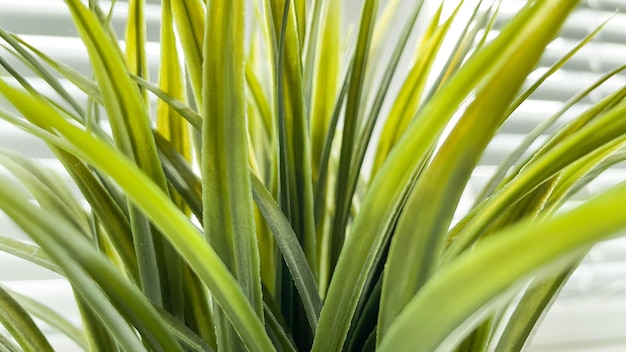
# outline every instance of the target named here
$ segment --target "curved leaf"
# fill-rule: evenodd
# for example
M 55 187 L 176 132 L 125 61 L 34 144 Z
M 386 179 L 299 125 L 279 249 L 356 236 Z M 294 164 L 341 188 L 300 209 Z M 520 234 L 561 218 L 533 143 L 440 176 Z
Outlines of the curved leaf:
M 249 175 L 246 121 L 244 59 L 244 0 L 235 0 L 228 3 L 210 1 L 207 5 L 206 29 L 203 53 L 205 60 L 203 67 L 203 95 L 202 158 L 201 167 L 203 187 L 203 219 L 205 235 L 209 242 L 237 280 L 259 318 L 263 317 L 259 251 L 257 243 L 252 194 Z M 216 309 L 216 328 L 219 345 L 226 350 L 241 349 L 228 321 L 220 311 Z
M 13 341 L 9 340 L 4 334 L 0 333 L 0 351 L 3 352 L 21 352 L 18 346 L 13 343 Z
M 47 269 L 58 274 L 63 275 L 62 271 L 39 246 L 26 242 L 17 240 L 11 237 L 4 236 L 0 236 L 0 251 L 2 251 L 23 259 Z
M 411 301 L 390 327 L 380 346 L 380 351 L 433 351 L 439 348 L 450 348 L 463 339 L 464 335 L 477 326 L 494 305 L 498 297 L 514 287 L 524 278 L 528 278 L 540 269 L 563 260 L 571 261 L 568 255 L 576 254 L 603 239 L 626 227 L 626 218 L 618 211 L 626 198 L 626 185 L 622 184 L 568 213 L 551 218 L 542 223 L 525 222 L 506 229 L 496 236 L 489 237 L 475 246 L 472 252 L 463 254 L 429 281 Z
M 127 195 L 151 220 L 165 235 L 207 286 L 215 298 L 226 312 L 250 349 L 256 351 L 269 351 L 274 350 L 260 321 L 238 285 L 224 264 L 185 215 L 181 213 L 159 187 L 125 157 L 105 143 L 64 120 L 57 112 L 41 101 L 7 85 L 4 81 L 0 80 L 0 92 L 25 115 L 37 122 L 52 127 L 64 136 L 65 140 L 52 139 L 46 140 L 70 151 L 103 172 L 117 182 Z
M 446 256 L 451 257 L 463 250 L 481 236 L 484 232 L 513 202 L 542 184 L 548 179 L 566 167 L 592 152 L 610 143 L 624 140 L 626 132 L 626 122 L 620 118 L 626 111 L 626 102 L 613 96 L 612 99 L 617 106 L 611 107 L 611 104 L 603 104 L 592 107 L 590 114 L 580 115 L 592 119 L 582 126 L 573 126 L 572 130 L 562 129 L 553 139 L 549 141 L 536 153 L 532 162 L 528 162 L 519 174 L 515 175 L 513 180 L 507 183 L 483 203 L 476 207 L 474 213 L 467 216 L 449 248 Z M 619 97 L 626 93 L 626 89 L 614 93 Z M 607 105 L 610 110 L 605 112 Z
M 46 306 L 41 303 L 26 296 L 15 292 L 9 292 L 19 304 L 27 311 L 34 316 L 40 319 L 63 334 L 68 337 L 80 347 L 86 350 L 88 349 L 88 345 L 84 333 L 76 326 L 69 321 L 60 313 Z
M 140 85 L 150 91 L 188 121 L 195 130 L 201 131 L 202 121 L 202 116 L 182 101 L 174 97 L 150 82 L 136 76 L 131 77 Z
M 18 52 L 20 57 L 24 59 L 34 70 L 42 78 L 66 101 L 70 104 L 75 111 L 83 118 L 85 117 L 85 111 L 71 95 L 67 91 L 61 84 L 57 78 L 21 45 L 19 39 L 0 28 L 0 37 L 8 43 Z
M 186 64 L 193 89 L 194 96 L 196 100 L 196 106 L 202 107 L 202 93 L 203 85 L 202 76 L 203 54 L 205 27 L 205 2 L 201 0 L 171 0 L 172 12 L 174 17 L 175 27 L 179 35 L 183 50 Z
M 348 238 L 343 251 L 345 255 L 341 256 L 327 294 L 314 344 L 314 351 L 332 351 L 340 349 L 347 334 L 358 299 L 389 238 L 389 233 L 408 189 L 424 164 L 426 156 L 448 121 L 454 114 L 458 107 L 484 78 L 492 75 L 500 65 L 506 65 L 510 57 L 515 55 L 517 47 L 533 37 L 533 31 L 528 29 L 538 27 L 551 20 L 550 8 L 556 4 L 548 1 L 538 3 L 519 13 L 507 26 L 496 39 L 469 60 L 423 108 L 396 147 L 371 184 L 357 216 L 351 226 L 351 234 Z M 567 3 L 577 2 L 572 0 Z
M 524 137 L 523 142 L 499 164 L 498 168 L 480 193 L 477 199 L 481 200 L 493 192 L 498 184 L 503 180 L 507 172 L 513 165 L 530 147 L 533 142 L 550 126 L 558 119 L 572 106 L 611 77 L 626 69 L 626 65 L 622 65 L 604 75 L 593 84 L 570 99 L 558 112 L 548 119 L 543 121 Z M 519 96 L 511 106 L 509 114 L 512 114 L 517 107 L 524 101 L 553 73 L 566 63 L 565 62 L 594 37 L 601 30 L 602 25 L 584 39 L 563 58 L 556 63 L 530 87 Z
M 349 212 L 352 202 L 352 196 L 349 184 L 355 144 L 360 126 L 359 116 L 363 91 L 363 84 L 368 63 L 368 59 L 374 25 L 378 10 L 379 0 L 366 0 L 363 5 L 356 51 L 354 55 L 351 70 L 351 75 L 348 85 L 346 101 L 346 110 L 344 116 L 344 124 L 341 144 L 340 159 L 336 179 L 335 205 L 336 209 L 332 224 L 330 250 L 330 272 L 333 273 L 344 244 L 346 236 L 345 228 L 348 222 Z
M 85 272 L 91 276 L 97 284 L 93 289 L 98 290 L 100 286 L 113 303 L 142 334 L 148 344 L 154 347 L 161 346 L 166 350 L 181 351 L 181 349 L 163 322 L 159 320 L 156 312 L 143 294 L 120 273 L 80 232 L 65 219 L 30 204 L 23 194 L 12 189 L 6 178 L 1 178 L 0 183 L 0 208 L 10 217 L 30 236 L 45 249 L 50 256 L 62 269 L 68 279 L 78 287 L 79 291 L 84 292 L 87 288 L 83 285 L 93 285 L 90 280 L 82 281 L 76 277 L 83 276 Z M 88 300 L 89 304 L 94 303 Z
M 290 270 L 295 284 L 302 298 L 305 309 L 312 331 L 316 329 L 322 303 L 318 293 L 317 284 L 298 240 L 290 224 L 269 192 L 257 176 L 251 173 L 251 182 L 253 198 L 274 236 L 282 255 Z M 189 194 L 186 198 L 196 199 L 201 193 L 201 184 L 199 178 L 194 174 L 186 163 L 182 161 L 180 155 L 174 154 L 166 144 L 157 136 L 157 143 L 160 149 L 164 150 L 166 157 L 164 164 L 166 168 L 171 168 L 171 173 L 180 180 L 176 182 L 182 190 L 189 190 L 182 193 Z
M 46 338 L 23 307 L 0 285 L 0 322 L 15 339 L 22 349 L 29 352 L 53 352 L 53 349 Z
M 167 190 L 165 178 L 152 135 L 146 102 L 138 87 L 129 76 L 127 66 L 109 32 L 101 24 L 97 16 L 79 0 L 65 0 L 75 25 L 88 51 L 96 80 L 100 89 L 111 130 L 117 147 L 128 156 L 163 190 Z M 163 287 L 158 269 L 166 270 L 162 266 L 167 265 L 160 249 L 162 240 L 151 228 L 148 220 L 136 208 L 130 207 L 129 211 L 133 238 L 136 245 L 136 253 L 142 290 L 154 301 L 162 304 Z M 133 55 L 133 50 L 139 46 L 131 43 L 130 48 L 131 56 L 140 55 L 141 48 Z M 142 70 L 143 63 L 137 63 L 136 70 Z
M 213 350 L 211 347 L 187 326 L 178 319 L 173 316 L 166 311 L 159 307 L 156 307 L 157 311 L 166 324 L 169 326 L 175 336 L 183 343 L 193 351 L 202 352 L 212 352 Z
M 462 193 L 483 152 L 506 117 L 507 108 L 527 76 L 538 62 L 546 46 L 556 34 L 569 13 L 574 8 L 574 1 L 552 9 L 552 17 L 549 22 L 520 35 L 533 37 L 517 47 L 516 53 L 510 57 L 506 65 L 502 65 L 477 91 L 474 98 L 449 134 L 429 165 L 422 173 L 411 191 L 398 221 L 385 266 L 378 329 L 378 341 L 383 338 L 386 330 L 420 288 L 435 274 L 448 230 Z M 421 264 L 415 265 L 415 260 Z
M 316 331 L 319 315 L 322 305 L 313 273 L 306 260 L 306 257 L 294 231 L 291 227 L 288 221 L 271 195 L 260 180 L 253 174 L 251 174 L 253 195 L 256 203 L 273 233 L 277 244 L 290 271 L 295 284 L 302 299 L 303 303 L 312 332 Z

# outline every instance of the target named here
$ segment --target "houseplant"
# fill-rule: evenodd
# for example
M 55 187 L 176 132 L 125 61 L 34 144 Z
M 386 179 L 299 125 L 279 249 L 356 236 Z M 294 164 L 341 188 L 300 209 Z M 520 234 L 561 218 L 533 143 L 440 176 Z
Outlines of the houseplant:
M 107 351 L 180 350 L 266 351 L 279 350 L 483 351 L 509 351 L 522 349 L 539 318 L 586 250 L 626 226 L 618 205 L 626 199 L 626 187 L 619 186 L 571 211 L 555 214 L 572 192 L 623 157 L 625 89 L 616 91 L 560 129 L 527 158 L 510 158 L 460 221 L 452 223 L 462 193 L 483 152 L 503 122 L 545 79 L 522 91 L 522 85 L 578 1 L 531 1 L 490 41 L 482 30 L 495 24 L 498 3 L 473 11 L 442 68 L 435 68 L 435 60 L 461 5 L 447 17 L 437 9 L 415 45 L 409 39 L 424 2 L 415 2 L 387 61 L 379 56 L 398 2 L 390 1 L 380 16 L 378 0 L 364 0 L 352 47 L 343 42 L 340 1 L 257 1 L 256 16 L 245 16 L 246 1 L 162 0 L 160 73 L 156 85 L 147 78 L 144 2 L 130 0 L 124 51 L 109 23 L 109 11 L 96 1 L 65 0 L 89 55 L 94 77 L 87 77 L 52 59 L 13 34 L 0 31 L 5 47 L 52 87 L 59 97 L 45 97 L 3 58 L 0 62 L 14 79 L 1 78 L 0 92 L 18 112 L 0 110 L 2 118 L 44 140 L 59 158 L 89 204 L 85 208 L 60 180 L 33 162 L 10 150 L 0 153 L 1 164 L 15 177 L 0 180 L 0 208 L 31 236 L 35 245 L 1 237 L 2 249 L 66 276 L 72 285 L 83 323 L 80 329 L 22 297 L 0 287 L 1 321 L 14 340 L 0 334 L 2 350 L 48 351 L 53 349 L 32 319 L 35 314 L 67 334 L 86 349 Z M 59 84 L 63 78 L 90 97 L 84 107 Z M 416 47 L 410 66 L 397 69 L 401 54 Z M 397 95 L 389 93 L 394 76 L 402 83 Z M 362 167 L 368 150 L 374 154 L 371 169 Z M 376 123 L 383 125 L 378 144 L 372 140 Z M 575 96 L 564 110 L 589 93 L 593 87 Z M 548 76 L 568 59 L 576 48 L 544 75 Z M 155 111 L 150 111 L 150 96 L 160 97 Z

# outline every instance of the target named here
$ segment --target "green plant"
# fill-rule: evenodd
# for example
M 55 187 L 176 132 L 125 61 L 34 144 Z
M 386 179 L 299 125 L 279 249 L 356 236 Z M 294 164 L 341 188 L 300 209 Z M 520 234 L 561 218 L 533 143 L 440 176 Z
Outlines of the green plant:
M 89 54 L 93 78 L 52 59 L 13 34 L 0 30 L 5 48 L 52 87 L 58 97 L 45 97 L 1 56 L 0 62 L 15 80 L 0 79 L 0 92 L 19 113 L 1 109 L 0 117 L 44 140 L 63 164 L 90 206 L 85 208 L 62 180 L 36 163 L 12 151 L 1 151 L 0 162 L 15 178 L 0 178 L 0 206 L 33 240 L 35 245 L 0 236 L 0 248 L 65 276 L 72 285 L 82 316 L 82 328 L 73 327 L 61 316 L 0 286 L 0 320 L 13 338 L 0 334 L 0 351 L 48 351 L 52 349 L 30 315 L 46 320 L 86 349 L 99 351 L 282 350 L 483 351 L 490 345 L 497 351 L 521 350 L 542 313 L 590 246 L 626 227 L 620 206 L 626 198 L 626 186 L 619 186 L 570 211 L 554 214 L 571 194 L 612 165 L 624 159 L 626 89 L 617 90 L 561 128 L 527 158 L 520 157 L 537 135 L 530 135 L 515 155 L 505 161 L 481 196 L 459 222 L 451 222 L 464 189 L 485 148 L 510 114 L 579 48 L 574 49 L 526 91 L 520 88 L 578 0 L 531 0 L 491 41 L 486 38 L 497 17 L 498 0 L 464 19 L 456 18 L 463 2 L 446 18 L 439 7 L 415 44 L 410 39 L 424 2 L 416 0 L 388 59 L 380 57 L 400 1 L 389 1 L 380 15 L 378 0 L 364 0 L 352 49 L 343 35 L 341 1 L 269 0 L 253 2 L 256 16 L 244 16 L 247 0 L 162 0 L 159 84 L 148 81 L 143 0 L 130 0 L 125 49 L 120 48 L 107 11 L 96 1 L 65 0 Z M 448 54 L 440 48 L 455 21 L 465 27 Z M 62 87 L 61 80 L 69 81 L 89 97 L 84 107 Z M 415 45 L 414 60 L 405 68 L 399 68 L 400 56 Z M 564 112 L 621 67 L 570 100 Z M 397 95 L 389 93 L 393 77 L 402 83 Z M 369 150 L 374 164 L 366 171 L 363 166 Z M 149 108 L 152 94 L 159 98 L 155 112 Z M 374 143 L 374 125 L 384 126 Z

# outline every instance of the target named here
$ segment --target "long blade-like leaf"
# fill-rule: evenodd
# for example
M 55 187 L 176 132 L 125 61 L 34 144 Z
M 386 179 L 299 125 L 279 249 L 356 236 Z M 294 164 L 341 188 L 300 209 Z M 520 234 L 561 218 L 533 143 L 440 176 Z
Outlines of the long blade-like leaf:
M 275 59 L 275 97 L 279 142 L 278 146 L 280 158 L 280 192 L 279 203 L 289 219 L 301 242 L 312 270 L 316 270 L 316 260 L 317 256 L 316 239 L 314 230 L 313 195 L 311 170 L 309 130 L 307 118 L 307 109 L 305 105 L 303 72 L 300 52 L 303 38 L 299 37 L 296 10 L 290 0 L 270 1 L 270 9 L 273 18 L 272 27 L 277 44 L 274 49 Z
M 24 185 L 35 198 L 42 208 L 45 208 L 56 213 L 60 216 L 71 220 L 74 225 L 85 232 L 89 232 L 89 223 L 85 212 L 80 207 L 75 200 L 67 202 L 53 191 L 48 185 L 47 180 L 39 177 L 33 173 L 34 165 L 30 164 L 26 158 L 15 152 L 0 150 L 0 163 Z M 47 170 L 49 174 L 51 170 Z
M 178 319 L 173 316 L 166 311 L 157 307 L 157 310 L 163 320 L 171 327 L 172 331 L 176 337 L 194 352 L 212 352 L 213 350 L 205 341 L 192 331 L 182 322 Z
M 204 85 L 203 89 L 204 117 L 202 132 L 202 164 L 204 219 L 205 236 L 236 278 L 259 317 L 263 318 L 262 294 L 260 278 L 260 262 L 256 236 L 252 195 L 249 175 L 246 121 L 244 61 L 244 0 L 237 0 L 226 3 L 212 1 L 208 3 L 207 11 L 204 53 L 205 61 L 203 69 Z M 226 317 L 216 313 L 218 344 L 227 350 L 241 349 Z
M 23 307 L 11 296 L 7 290 L 0 286 L 0 322 L 16 340 L 21 347 L 26 351 L 33 352 L 37 351 L 48 352 L 54 352 L 48 341 L 39 328 L 34 322 L 31 317 Z
M 68 337 L 83 349 L 87 349 L 88 347 L 84 334 L 79 328 L 66 319 L 67 318 L 60 313 L 27 296 L 14 292 L 9 292 L 19 304 L 27 311 L 34 316 L 40 319 L 63 334 Z
M 79 0 L 66 0 L 67 4 L 79 33 L 88 50 L 96 79 L 103 97 L 104 105 L 116 144 L 122 151 L 133 159 L 141 169 L 163 189 L 167 190 L 165 178 L 152 135 L 146 102 L 142 96 L 138 87 L 128 75 L 128 69 L 109 33 L 100 23 L 96 14 L 92 12 Z M 163 255 L 160 251 L 161 238 L 154 234 L 148 221 L 136 209 L 131 207 L 130 214 L 132 233 L 134 238 L 142 289 L 154 302 L 162 302 L 162 288 L 159 270 Z M 138 49 L 133 57 L 141 56 Z M 143 70 L 139 63 L 136 69 Z M 131 48 L 140 46 L 131 44 Z
M 463 225 L 449 249 L 450 255 L 458 253 L 465 248 L 483 234 L 485 229 L 501 216 L 513 200 L 517 200 L 543 183 L 558 172 L 597 149 L 617 140 L 623 141 L 626 130 L 626 123 L 620 118 L 626 111 L 626 103 L 622 102 L 605 113 L 592 108 L 593 116 L 599 116 L 579 130 L 573 131 L 571 135 L 566 135 L 563 140 L 548 148 L 544 145 L 545 150 L 540 150 L 535 160 L 529 162 L 519 174 L 515 176 L 515 182 L 509 182 L 477 208 L 476 214 L 471 214 Z M 626 93 L 625 89 L 621 94 Z
M 26 42 L 16 35 L 12 37 L 20 44 L 27 48 L 57 72 L 86 94 L 92 99 L 99 103 L 103 102 L 99 89 L 95 82 L 91 79 L 83 75 L 76 69 L 68 65 L 55 60 L 35 47 Z
M 353 174 L 351 177 L 351 187 L 355 188 L 360 171 L 376 124 L 379 119 L 382 107 L 389 92 L 392 81 L 397 71 L 402 55 L 407 47 L 412 32 L 418 21 L 418 17 L 422 11 L 425 2 L 422 0 L 415 2 L 411 11 L 409 17 L 403 27 L 401 35 L 395 47 L 392 55 L 378 87 L 372 106 L 364 123 L 357 147 L 356 152 L 356 158 L 353 167 Z M 390 112 L 387 117 L 387 121 L 391 120 L 392 113 Z M 369 176 L 373 176 L 376 173 L 374 169 Z M 416 94 L 414 98 L 419 99 L 419 95 Z M 385 125 L 389 124 L 386 121 Z M 379 146 L 381 142 L 379 139 Z
M 511 314 L 502 333 L 495 344 L 494 351 L 499 352 L 518 351 L 523 351 L 532 338 L 532 336 L 538 327 L 537 323 L 545 316 L 547 310 L 556 299 L 560 290 L 565 282 L 570 276 L 576 265 L 565 267 L 559 274 L 545 282 L 535 285 L 527 290 Z
M 202 116 L 182 101 L 174 97 L 167 92 L 161 89 L 156 85 L 139 77 L 133 76 L 133 79 L 140 85 L 153 93 L 172 109 L 186 120 L 196 131 L 200 132 L 202 127 Z
M 295 284 L 302 298 L 309 322 L 314 332 L 316 328 L 322 304 L 313 274 L 307 262 L 303 251 L 295 234 L 288 221 L 271 195 L 257 176 L 251 173 L 251 182 L 254 201 L 257 205 L 271 230 L 282 254 L 291 272 Z M 184 193 L 190 193 L 190 198 L 198 197 L 201 192 L 201 182 L 188 165 L 183 161 L 181 156 L 173 151 L 171 146 L 157 136 L 157 140 L 159 147 L 163 152 L 167 162 L 163 162 L 166 168 L 171 168 L 172 176 L 181 180 L 175 182 L 183 189 L 189 189 Z
M 203 85 L 202 74 L 205 22 L 205 2 L 201 0 L 172 0 L 171 5 L 177 32 L 179 34 L 191 83 L 196 101 L 196 106 L 202 107 L 202 90 Z
M 223 263 L 186 216 L 178 210 L 158 186 L 126 158 L 105 143 L 64 120 L 56 111 L 41 101 L 7 85 L 4 81 L 0 80 L 0 92 L 25 115 L 37 122 L 54 128 L 67 139 L 63 142 L 55 138 L 49 138 L 44 134 L 40 134 L 46 141 L 67 149 L 106 174 L 118 184 L 134 202 L 168 238 L 206 285 L 228 315 L 250 349 L 256 351 L 272 351 L 273 347 L 266 334 L 262 325 L 255 312 L 238 285 Z
M 40 247 L 27 242 L 17 240 L 11 237 L 4 236 L 0 236 L 0 251 L 2 251 L 23 259 L 47 269 L 57 273 L 62 274 L 62 270 L 58 267 Z
M 420 106 L 422 95 L 428 75 L 447 32 L 463 2 L 460 2 L 452 16 L 446 20 L 443 25 L 438 26 L 439 16 L 443 8 L 443 2 L 439 8 L 437 14 L 431 21 L 429 30 L 425 33 L 421 43 L 416 48 L 416 57 L 406 77 L 395 101 L 387 117 L 381 134 L 372 168 L 372 176 L 375 174 L 387 157 L 394 145 L 406 129 Z M 413 16 L 417 17 L 418 13 Z
M 21 352 L 20 348 L 11 340 L 3 334 L 0 333 L 0 351 L 3 352 Z
M 158 315 L 145 296 L 131 283 L 88 241 L 86 237 L 67 220 L 30 204 L 23 194 L 12 189 L 6 179 L 0 179 L 0 208 L 10 217 L 29 235 L 46 250 L 51 257 L 63 270 L 70 281 L 74 278 L 72 273 L 74 269 L 88 273 L 102 289 L 113 303 L 140 332 L 148 344 L 154 347 L 161 346 L 166 350 L 181 351 L 180 347 L 171 334 L 162 320 L 157 319 Z M 60 256 L 68 257 L 60 260 Z
M 498 166 L 498 168 L 483 189 L 477 199 L 482 200 L 492 193 L 498 184 L 505 177 L 506 173 L 540 135 L 559 118 L 573 105 L 611 77 L 625 69 L 626 69 L 626 64 L 602 76 L 599 80 L 569 100 L 561 110 L 550 118 L 544 121 L 531 131 L 524 139 L 521 144 L 502 161 Z M 509 109 L 509 114 L 511 114 L 549 77 L 560 68 L 575 54 L 597 35 L 604 26 L 605 22 L 582 40 L 579 44 L 558 61 L 545 73 L 519 96 Z
M 309 106 L 312 165 L 312 175 L 315 182 L 320 179 L 320 162 L 324 147 L 325 139 L 328 134 L 333 113 L 333 109 L 338 91 L 341 87 L 338 78 L 340 78 L 340 38 L 336 35 L 340 29 L 341 10 L 340 2 L 323 0 L 314 3 L 314 13 L 322 11 L 322 4 L 329 3 L 324 8 L 325 10 L 312 20 L 312 27 L 307 38 L 305 72 L 305 97 L 310 100 Z M 318 43 L 314 43 L 317 39 L 320 24 L 322 27 L 321 36 Z M 329 79 L 329 77 L 336 77 L 336 79 Z
M 184 71 L 181 66 L 175 39 L 170 1 L 164 0 L 161 5 L 162 9 L 161 24 L 161 65 L 159 75 L 159 85 L 163 90 L 178 99 L 184 99 L 185 94 L 184 83 Z M 166 284 L 163 291 L 168 292 L 168 298 L 164 303 L 165 308 L 180 319 L 184 321 L 185 289 L 183 285 L 183 261 L 168 243 L 163 243 L 163 254 L 166 259 L 167 266 L 165 275 L 162 275 L 162 279 Z M 157 130 L 171 142 L 177 150 L 187 161 L 191 161 L 191 139 L 189 126 L 186 122 L 176 111 L 163 101 L 158 101 L 157 106 Z M 179 194 L 172 192 L 172 201 L 186 213 L 190 213 L 185 203 Z
M 130 0 L 128 4 L 128 14 L 125 38 L 125 55 L 128 66 L 128 70 L 130 73 L 143 78 L 149 80 L 148 60 L 146 50 L 146 35 L 145 0 Z M 148 103 L 146 90 L 141 91 L 145 103 Z
M 478 324 L 488 311 L 482 308 L 492 308 L 495 300 L 521 280 L 542 268 L 588 248 L 594 243 L 615 233 L 626 226 L 626 218 L 618 211 L 626 198 L 626 186 L 621 185 L 568 213 L 550 219 L 542 223 L 525 222 L 505 230 L 500 235 L 491 237 L 478 244 L 471 253 L 464 254 L 425 285 L 393 324 L 380 346 L 380 351 L 417 351 L 433 351 L 439 348 L 449 348 L 462 340 L 465 334 Z M 451 330 L 459 333 L 450 334 Z
M 575 7 L 575 1 L 552 9 L 552 17 L 550 22 L 532 30 L 532 40 L 528 40 L 518 47 L 516 52 L 478 91 L 474 100 L 468 107 L 441 147 L 428 167 L 422 174 L 410 194 L 398 222 L 385 267 L 378 332 L 378 339 L 381 340 L 385 332 L 417 291 L 433 276 L 439 263 L 440 255 L 446 239 L 446 235 L 462 193 L 483 152 L 506 117 L 507 108 L 527 76 L 539 60 L 546 46 L 557 32 L 569 13 Z M 420 265 L 411 264 L 416 260 L 420 261 Z
M 346 108 L 341 146 L 339 167 L 337 171 L 337 181 L 335 203 L 336 211 L 332 224 L 330 250 L 330 272 L 333 273 L 346 238 L 346 228 L 353 195 L 349 186 L 354 151 L 360 125 L 359 116 L 362 101 L 363 89 L 368 62 L 369 53 L 379 0 L 366 0 L 363 5 L 358 39 L 351 72 L 351 76 L 348 86 Z
M 61 84 L 57 78 L 20 44 L 20 41 L 4 30 L 0 28 L 0 37 L 12 46 L 19 54 L 35 71 L 39 75 L 65 100 L 69 103 L 72 107 L 81 117 L 85 118 L 85 111 L 71 95 L 67 91 Z
M 281 210 L 263 184 L 256 176 L 252 175 L 253 195 L 256 203 L 273 233 L 276 241 L 291 272 L 295 284 L 303 300 L 303 303 L 312 332 L 316 330 L 320 311 L 322 304 L 313 273 L 306 260 L 306 257 L 293 230 Z
M 526 27 L 542 25 L 551 18 L 549 8 L 554 2 L 542 2 L 527 8 L 512 20 L 496 39 L 469 60 L 423 108 L 415 120 L 372 182 L 370 188 L 352 225 L 351 232 L 344 249 L 346 256 L 341 257 L 327 294 L 314 344 L 314 351 L 340 350 L 347 333 L 357 304 L 357 298 L 370 278 L 371 271 L 377 262 L 389 236 L 389 232 L 408 189 L 424 163 L 426 154 L 433 146 L 436 139 L 463 100 L 487 76 L 491 75 L 497 67 L 506 63 L 510 54 L 514 55 L 517 47 L 533 36 L 532 31 L 523 31 Z

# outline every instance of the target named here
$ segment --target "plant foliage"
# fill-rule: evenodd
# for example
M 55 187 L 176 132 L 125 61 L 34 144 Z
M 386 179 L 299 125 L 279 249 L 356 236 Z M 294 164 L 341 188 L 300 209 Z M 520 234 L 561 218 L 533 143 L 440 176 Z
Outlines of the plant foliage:
M 602 29 L 593 32 L 536 81 L 527 84 L 545 49 L 579 2 L 575 0 L 529 0 L 509 22 L 499 23 L 499 1 L 455 2 L 451 12 L 437 7 L 428 18 L 426 2 L 362 0 L 360 18 L 349 31 L 341 0 L 162 0 L 158 77 L 150 81 L 146 35 L 145 0 L 111 3 L 110 7 L 129 7 L 123 46 L 110 22 L 111 9 L 96 1 L 64 0 L 89 57 L 91 77 L 53 59 L 13 33 L 0 29 L 5 55 L 0 61 L 6 73 L 0 79 L 0 92 L 11 108 L 0 109 L 1 118 L 46 142 L 81 192 L 76 195 L 58 175 L 15 151 L 0 150 L 0 208 L 31 237 L 31 243 L 0 236 L 0 249 L 67 277 L 83 319 L 80 328 L 71 324 L 62 314 L 0 286 L 0 320 L 9 334 L 0 333 L 0 351 L 48 351 L 53 349 L 37 323 L 44 320 L 84 349 L 96 351 L 425 351 L 520 351 L 578 261 L 592 245 L 626 228 L 620 205 L 626 200 L 626 186 L 620 185 L 569 211 L 558 211 L 572 194 L 614 164 L 624 160 L 626 88 L 619 89 L 576 116 L 535 149 L 532 142 L 571 107 L 622 68 L 616 69 L 568 102 L 559 113 L 536 128 L 498 170 L 469 210 L 460 202 L 485 150 L 506 120 L 541 84 Z M 50 97 L 35 88 L 20 70 L 10 64 L 17 59 L 56 93 Z M 86 105 L 65 90 L 69 83 L 85 94 Z

